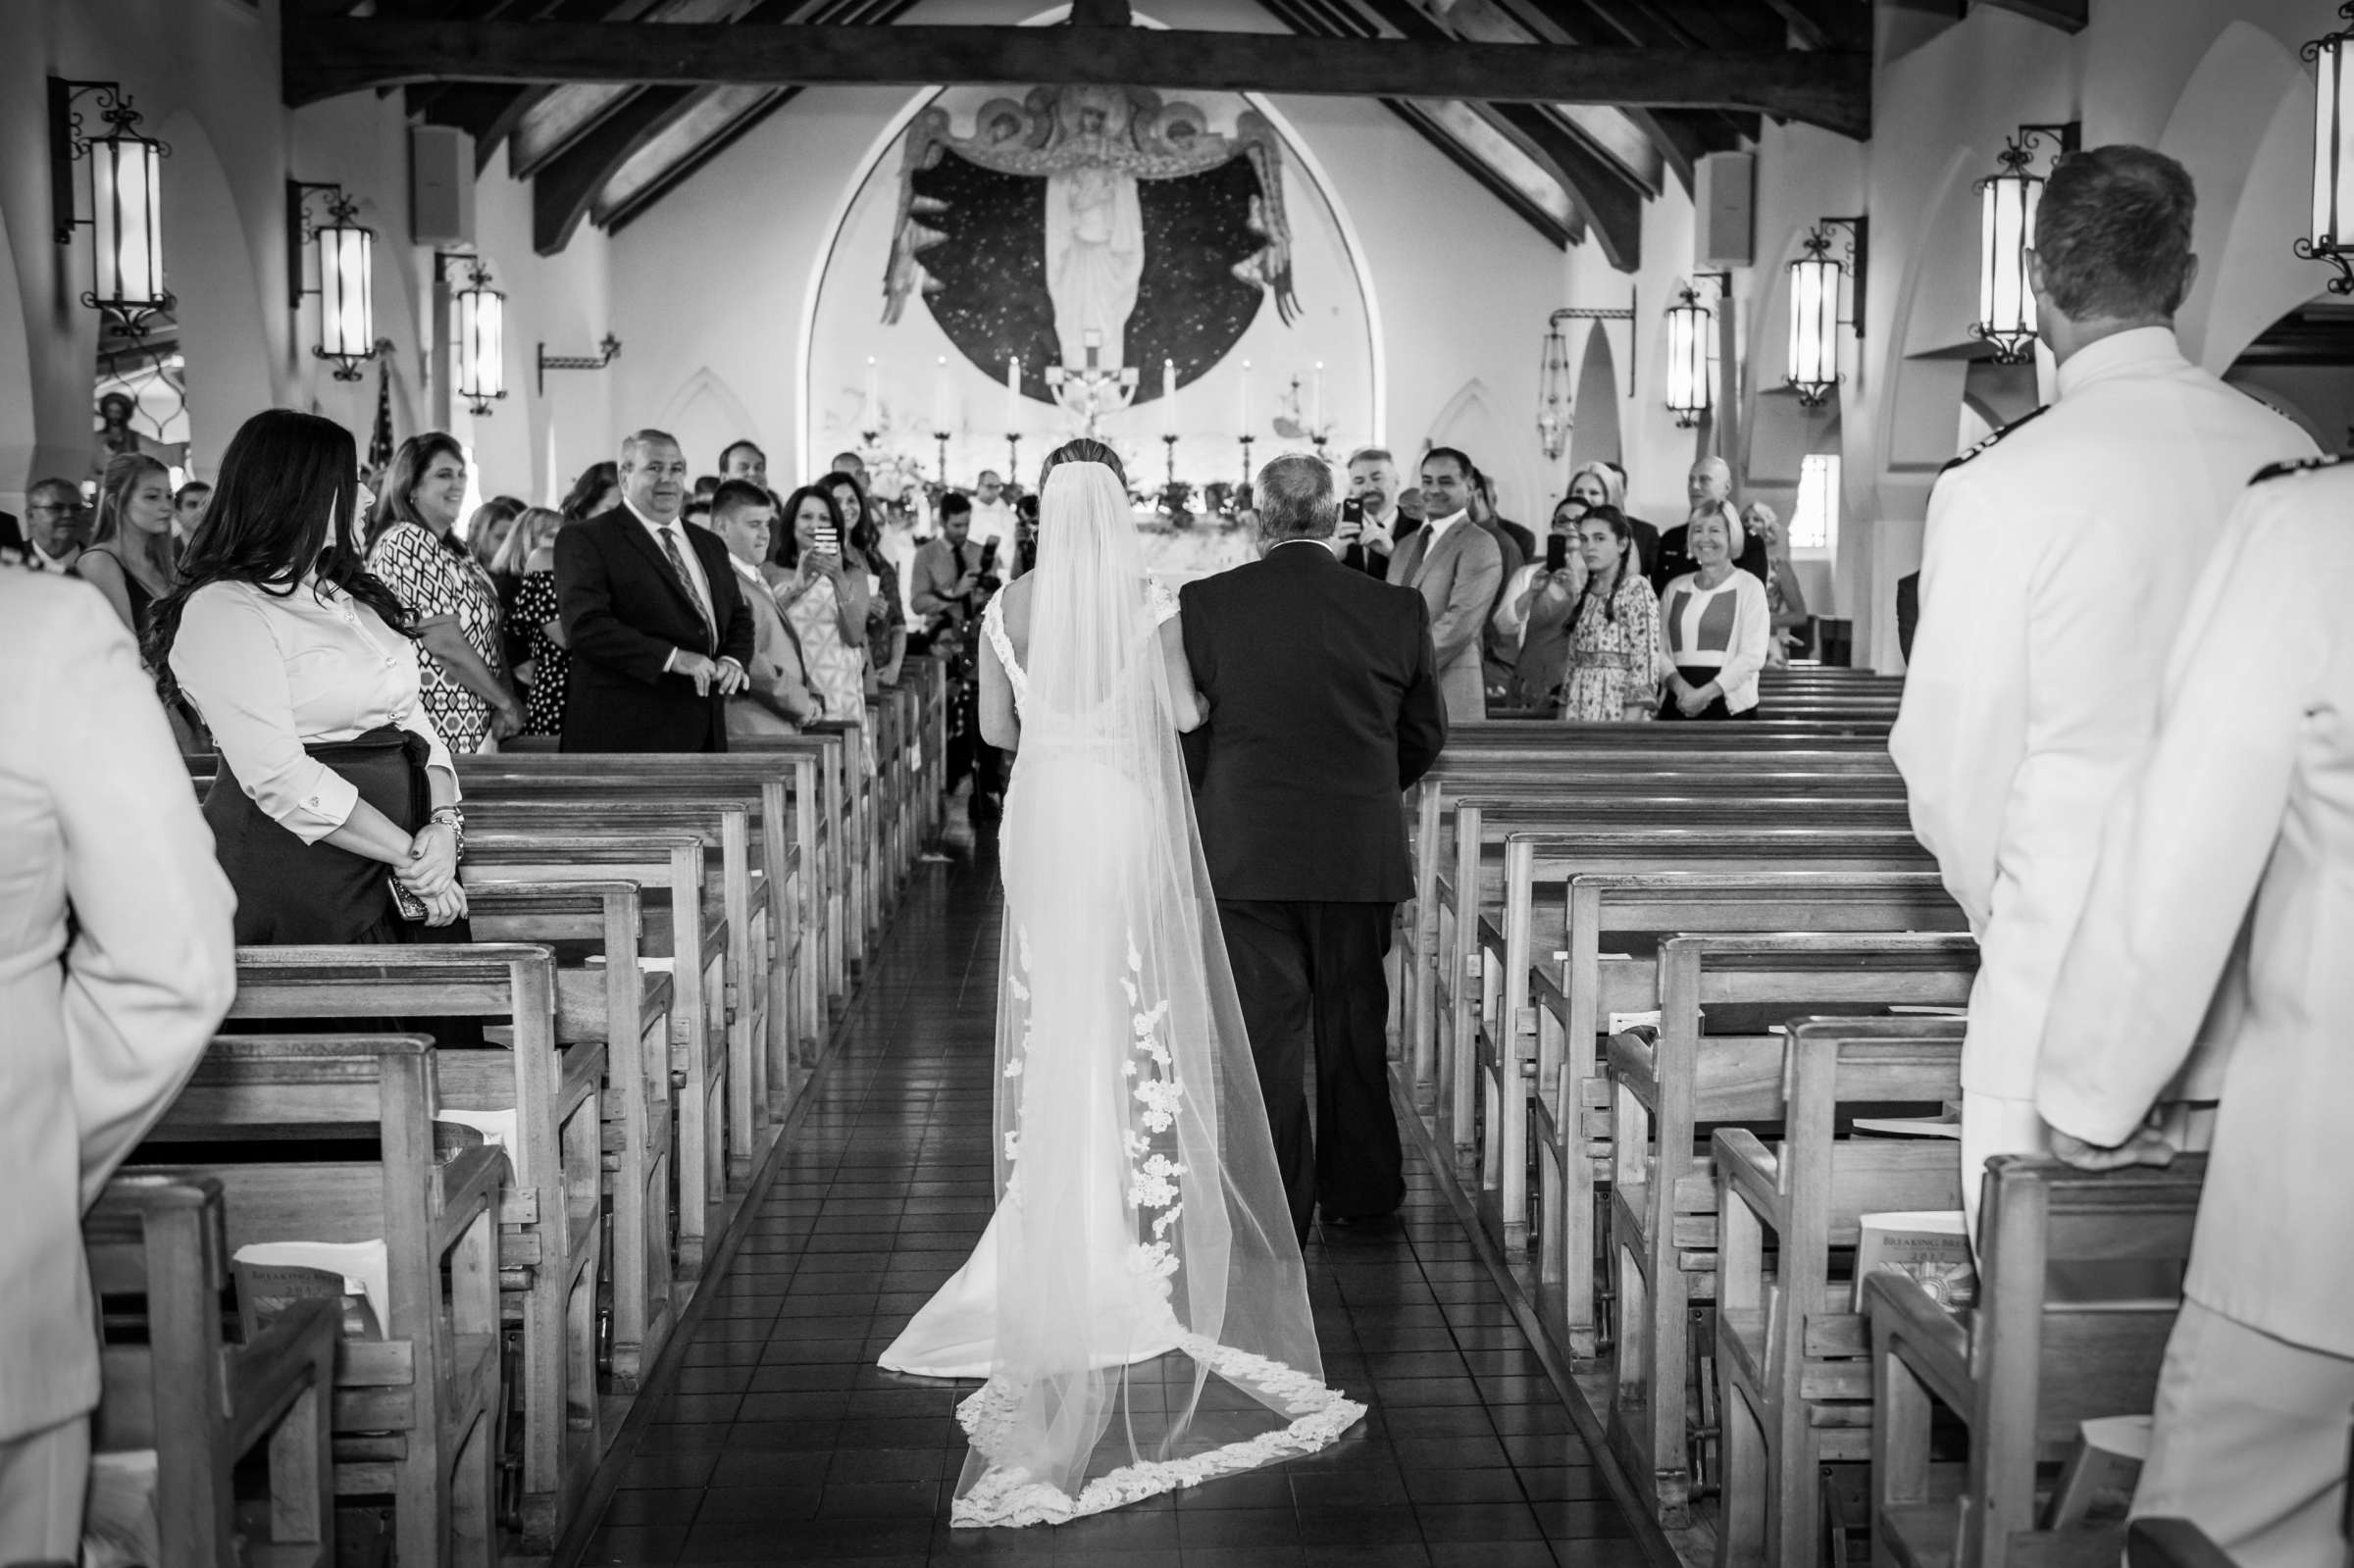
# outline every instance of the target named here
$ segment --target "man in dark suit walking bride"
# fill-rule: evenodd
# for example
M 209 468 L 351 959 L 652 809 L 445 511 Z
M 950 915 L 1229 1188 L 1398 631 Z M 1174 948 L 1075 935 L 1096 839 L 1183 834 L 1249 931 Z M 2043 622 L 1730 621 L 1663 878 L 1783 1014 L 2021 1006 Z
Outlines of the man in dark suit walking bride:
M 1387 958 L 1397 904 L 1412 895 L 1401 792 L 1420 778 L 1443 749 L 1448 728 L 1426 607 L 1419 593 L 1348 570 L 1332 548 L 1338 514 L 1332 477 L 1320 459 L 1289 454 L 1267 463 L 1257 478 L 1263 558 L 1181 589 L 1184 651 L 1205 710 L 1205 724 L 1186 738 L 1201 838 L 1295 1228 L 1304 1241 L 1315 1208 L 1331 1223 L 1359 1224 L 1394 1212 L 1404 1199 L 1403 1151 L 1387 1087 Z M 1304 1084 L 1311 1050 L 1318 1095 L 1312 1131 Z

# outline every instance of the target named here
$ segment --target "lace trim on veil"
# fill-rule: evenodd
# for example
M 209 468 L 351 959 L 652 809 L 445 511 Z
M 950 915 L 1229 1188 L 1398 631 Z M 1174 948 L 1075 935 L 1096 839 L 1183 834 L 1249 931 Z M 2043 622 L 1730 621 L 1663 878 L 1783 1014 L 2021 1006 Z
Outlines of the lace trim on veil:
M 1138 1460 L 1089 1481 L 1076 1498 L 1049 1483 L 1033 1481 L 1026 1470 L 1001 1466 L 995 1457 L 1016 1416 L 1023 1392 L 1020 1382 L 996 1376 L 958 1405 L 957 1415 L 974 1448 L 992 1459 L 987 1471 L 951 1507 L 951 1527 L 1010 1527 L 1058 1523 L 1123 1506 L 1153 1495 L 1320 1450 L 1335 1442 L 1366 1414 L 1366 1407 L 1305 1372 L 1193 1336 L 1184 1336 L 1178 1347 L 1212 1372 L 1238 1385 L 1275 1397 L 1293 1418 L 1287 1426 L 1176 1460 Z

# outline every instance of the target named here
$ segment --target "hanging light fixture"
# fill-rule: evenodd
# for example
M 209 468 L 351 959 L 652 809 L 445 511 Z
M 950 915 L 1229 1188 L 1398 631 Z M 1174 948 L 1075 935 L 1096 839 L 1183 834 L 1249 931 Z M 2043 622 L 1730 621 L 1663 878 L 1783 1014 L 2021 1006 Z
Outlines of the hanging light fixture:
M 1719 297 L 1729 297 L 1729 276 L 1722 274 L 1706 274 L 1697 276 L 1681 288 L 1679 300 L 1666 311 L 1667 339 L 1665 407 L 1675 415 L 1678 428 L 1691 429 L 1713 409 L 1715 359 L 1716 322 L 1714 311 L 1693 285 L 1708 278 L 1719 281 Z
M 503 293 L 488 287 L 489 273 L 480 258 L 468 257 L 468 282 L 451 294 L 455 327 L 454 384 L 458 393 L 469 400 L 468 413 L 482 417 L 491 413 L 490 402 L 506 398 L 503 377 Z
M 1840 381 L 1838 343 L 1842 279 L 1853 270 L 1854 295 L 1853 325 L 1861 337 L 1865 293 L 1868 219 L 1856 218 L 1821 219 L 1802 245 L 1806 253 L 1789 264 L 1790 320 L 1787 379 L 1805 408 L 1818 408 Z M 1841 227 L 1850 230 L 1851 241 L 1847 260 L 1830 256 L 1831 230 Z
M 88 227 L 93 230 L 93 286 L 81 299 L 133 338 L 144 334 L 149 317 L 171 309 L 175 301 L 164 282 L 160 241 L 160 163 L 170 152 L 163 142 L 137 133 L 140 117 L 117 83 L 74 80 L 52 76 L 48 78 L 51 143 L 51 180 L 55 242 L 68 246 L 76 228 Z M 75 102 L 85 95 L 92 97 L 110 129 L 105 135 L 87 135 Z M 78 218 L 73 165 L 86 161 L 89 171 L 89 219 Z
M 1573 424 L 1574 407 L 1566 342 L 1559 315 L 1549 321 L 1543 343 L 1537 423 L 1542 448 L 1548 461 L 1558 461 L 1564 450 Z
M 313 349 L 315 357 L 334 363 L 333 379 L 351 382 L 361 379 L 361 367 L 379 352 L 373 310 L 373 230 L 357 223 L 356 204 L 337 183 L 287 180 L 289 305 L 298 310 L 303 295 L 316 293 L 320 299 L 319 338 Z M 333 192 L 327 204 L 327 222 L 310 225 L 306 206 L 313 192 Z M 318 286 L 305 289 L 303 251 L 314 242 L 318 253 Z
M 2036 145 L 2048 137 L 2055 141 L 2057 157 L 2077 151 L 2081 141 L 2078 124 L 2022 126 L 1998 158 L 2002 171 L 1978 182 L 1981 205 L 1979 308 L 1970 334 L 1992 344 L 1996 364 L 2020 364 L 2030 358 L 2038 335 L 2037 308 L 2027 275 L 2027 260 L 2045 177 L 2028 173 Z
M 2293 252 L 2302 259 L 2328 261 L 2339 274 L 2328 283 L 2328 290 L 2338 294 L 2354 293 L 2354 266 L 2347 258 L 2354 250 L 2354 236 L 2347 232 L 2354 220 L 2354 127 L 2346 117 L 2349 61 L 2345 46 L 2354 39 L 2354 30 L 2343 29 L 2305 44 L 2299 52 L 2318 68 L 2310 232 L 2294 241 Z M 2340 19 L 2354 23 L 2354 0 L 2339 6 Z

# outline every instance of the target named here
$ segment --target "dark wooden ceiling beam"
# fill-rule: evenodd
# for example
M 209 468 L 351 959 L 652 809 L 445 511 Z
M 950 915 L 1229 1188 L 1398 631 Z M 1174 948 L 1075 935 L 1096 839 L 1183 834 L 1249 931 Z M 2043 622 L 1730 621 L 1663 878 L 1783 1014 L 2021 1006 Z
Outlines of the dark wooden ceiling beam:
M 537 23 L 289 18 L 282 31 L 284 96 L 295 107 L 342 93 L 415 81 L 626 82 L 643 85 L 1006 82 L 1037 84 L 1152 85 L 1178 89 L 1281 92 L 1327 96 L 1750 109 L 1865 139 L 1870 130 L 1870 61 L 1867 55 L 1831 51 L 1583 49 L 1523 45 L 1290 37 L 1210 31 L 958 25 L 741 27 L 723 24 Z
M 1617 163 L 1597 155 L 1582 138 L 1573 135 L 1543 106 L 1520 104 L 1482 105 L 1485 114 L 1530 155 L 1553 171 L 1578 201 L 1607 261 L 1620 271 L 1631 272 L 1639 267 L 1645 193 Z
M 2089 0 L 1979 0 L 1980 4 L 2016 13 L 2071 33 L 2081 32 L 2089 23 Z
M 1766 0 L 1767 6 L 1787 24 L 1793 41 L 1808 49 L 1868 49 L 1871 41 L 1871 9 L 1867 0 Z
M 634 155 L 670 126 L 698 96 L 697 88 L 659 86 L 639 90 L 629 101 L 600 120 L 541 166 L 533 178 L 534 249 L 540 255 L 553 255 L 566 246 L 609 178 Z

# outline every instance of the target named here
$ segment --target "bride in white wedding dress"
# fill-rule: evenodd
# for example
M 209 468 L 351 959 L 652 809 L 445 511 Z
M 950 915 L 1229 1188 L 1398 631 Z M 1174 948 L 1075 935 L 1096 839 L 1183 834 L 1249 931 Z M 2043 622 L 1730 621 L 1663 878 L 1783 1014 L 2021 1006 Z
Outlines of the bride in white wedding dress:
M 1365 1410 L 1324 1384 L 1305 1284 L 1197 832 L 1177 732 L 1201 721 L 1176 631 L 1176 599 L 1148 579 L 1118 458 L 1095 441 L 1077 441 L 1047 460 L 1037 569 L 994 599 L 983 619 L 988 654 L 1012 692 L 1020 736 L 1000 838 L 1006 905 L 997 1046 L 998 1209 L 969 1261 L 913 1319 L 880 1362 L 904 1374 L 987 1380 L 958 1408 L 971 1444 L 951 1509 L 955 1526 L 1052 1524 L 1314 1450 L 1335 1442 Z

